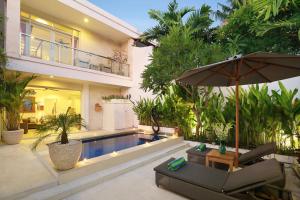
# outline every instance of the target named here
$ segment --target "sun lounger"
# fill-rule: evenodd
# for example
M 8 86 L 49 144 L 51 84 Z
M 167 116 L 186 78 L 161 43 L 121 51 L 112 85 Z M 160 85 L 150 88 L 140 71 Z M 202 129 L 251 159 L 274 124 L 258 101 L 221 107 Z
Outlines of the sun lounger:
M 246 165 L 256 163 L 257 161 L 261 161 L 263 160 L 262 157 L 269 155 L 276 152 L 276 143 L 271 142 L 273 143 L 269 143 L 262 145 L 261 145 L 254 149 L 250 151 L 239 156 L 239 164 L 242 165 Z
M 267 185 L 284 179 L 280 164 L 279 162 L 274 159 L 268 160 L 251 165 L 237 171 L 229 173 L 225 171 L 213 168 L 209 168 L 202 165 L 189 162 L 179 170 L 175 172 L 168 170 L 167 166 L 170 161 L 174 160 L 174 158 L 169 159 L 169 160 L 154 168 L 156 179 L 156 185 L 164 188 L 194 200 L 226 200 L 249 199 L 256 199 L 251 197 L 251 194 L 256 191 L 269 186 Z M 284 200 L 290 200 L 290 192 L 275 190 L 278 194 L 273 193 Z M 276 187 L 272 186 L 270 187 L 273 189 Z

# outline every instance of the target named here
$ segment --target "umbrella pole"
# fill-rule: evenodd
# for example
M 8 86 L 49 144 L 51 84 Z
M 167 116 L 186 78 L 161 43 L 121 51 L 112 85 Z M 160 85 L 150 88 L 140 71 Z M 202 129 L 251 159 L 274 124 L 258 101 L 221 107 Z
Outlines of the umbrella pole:
M 237 168 L 238 164 L 239 150 L 239 82 L 237 79 L 235 84 L 236 94 L 236 130 L 235 137 L 236 149 L 236 153 L 235 151 L 236 155 L 234 156 L 236 156 L 236 160 L 235 164 Z

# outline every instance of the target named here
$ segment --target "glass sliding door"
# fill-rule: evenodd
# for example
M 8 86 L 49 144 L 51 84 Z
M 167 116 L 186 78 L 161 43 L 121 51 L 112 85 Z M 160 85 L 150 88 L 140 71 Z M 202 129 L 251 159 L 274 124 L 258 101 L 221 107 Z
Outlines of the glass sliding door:
M 34 15 L 21 11 L 21 18 L 22 18 L 20 26 L 21 33 L 20 42 L 20 51 L 22 55 L 29 56 L 55 62 L 71 65 L 75 64 L 74 63 L 74 48 L 78 48 L 79 31 L 52 22 L 38 17 Z
M 51 43 L 48 41 L 51 41 L 52 33 L 52 31 L 41 26 L 39 26 L 35 24 L 31 24 L 30 44 L 30 56 L 33 57 L 40 58 L 44 60 L 53 60 L 53 47 Z
M 54 32 L 55 36 L 55 43 L 59 45 L 56 45 L 55 48 L 55 61 L 60 63 L 69 64 L 69 65 L 73 64 L 72 61 L 72 35 L 70 35 L 62 33 L 56 31 Z

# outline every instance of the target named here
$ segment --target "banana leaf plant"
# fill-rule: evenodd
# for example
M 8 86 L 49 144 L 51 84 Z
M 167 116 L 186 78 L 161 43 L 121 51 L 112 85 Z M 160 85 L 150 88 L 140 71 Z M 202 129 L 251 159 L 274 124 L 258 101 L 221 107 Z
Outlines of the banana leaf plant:
M 299 137 L 300 115 L 300 101 L 296 96 L 298 92 L 298 89 L 291 90 L 287 90 L 284 85 L 280 82 L 279 81 L 280 93 L 274 90 L 272 92 L 274 100 L 275 107 L 278 119 L 280 120 L 281 128 L 283 130 L 283 134 L 288 138 L 290 139 L 291 147 L 295 149 L 295 137 L 297 137 L 299 143 Z
M 23 103 L 24 98 L 27 96 L 32 95 L 35 91 L 26 89 L 26 88 L 30 81 L 37 77 L 33 75 L 31 76 L 25 76 L 20 73 L 16 72 L 8 72 L 4 71 L 1 77 L 0 92 L 0 109 L 5 112 L 4 113 L 5 119 L 3 119 L 3 122 L 7 131 L 19 130 L 20 120 L 20 110 Z

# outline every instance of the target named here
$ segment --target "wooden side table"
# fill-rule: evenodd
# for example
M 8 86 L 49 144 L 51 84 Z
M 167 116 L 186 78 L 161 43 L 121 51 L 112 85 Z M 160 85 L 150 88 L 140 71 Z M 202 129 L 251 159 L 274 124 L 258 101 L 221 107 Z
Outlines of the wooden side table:
M 206 166 L 209 167 L 209 163 L 212 162 L 213 167 L 215 162 L 220 163 L 226 164 L 229 165 L 230 172 L 231 171 L 233 171 L 233 167 L 235 160 L 235 153 L 233 152 L 226 152 L 225 154 L 221 154 L 218 150 L 214 149 L 207 153 L 206 156 Z

